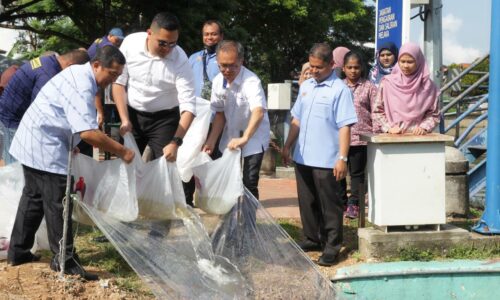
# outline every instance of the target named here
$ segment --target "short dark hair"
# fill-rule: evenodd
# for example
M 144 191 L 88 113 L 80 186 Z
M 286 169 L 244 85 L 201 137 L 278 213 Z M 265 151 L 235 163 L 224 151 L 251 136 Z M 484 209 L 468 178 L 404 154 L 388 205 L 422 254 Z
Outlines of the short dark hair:
M 219 21 L 212 19 L 211 19 L 204 22 L 202 28 L 202 34 L 203 32 L 203 28 L 207 25 L 214 25 L 214 24 L 218 26 L 219 30 L 219 34 L 223 35 L 223 29 L 222 25 Z
M 151 25 L 151 29 L 155 30 L 160 29 L 164 29 L 168 31 L 172 31 L 179 30 L 180 27 L 178 18 L 174 15 L 170 13 L 166 12 L 161 12 L 156 14 L 152 21 Z
M 315 43 L 312 47 L 309 52 L 309 56 L 315 57 L 318 58 L 327 63 L 331 63 L 332 59 L 333 61 L 332 48 L 326 43 Z
M 218 45 L 216 51 L 217 55 L 221 52 L 228 52 L 232 50 L 237 52 L 238 58 L 239 59 L 243 59 L 244 57 L 244 49 L 241 43 L 231 40 L 222 40 Z
M 64 59 L 72 64 L 83 64 L 87 63 L 90 59 L 87 51 L 85 50 L 79 49 L 75 49 L 61 55 Z
M 92 59 L 91 62 L 99 61 L 102 66 L 108 68 L 112 66 L 113 62 L 115 62 L 123 66 L 126 62 L 125 56 L 122 53 L 117 47 L 111 45 L 107 45 L 98 49 L 95 55 Z
M 346 65 L 349 60 L 353 58 L 357 60 L 360 66 L 361 71 L 361 75 L 360 78 L 366 79 L 368 74 L 366 63 L 365 63 L 363 55 L 359 52 L 354 50 L 347 52 L 344 58 L 344 66 Z M 342 69 L 341 76 L 339 76 L 343 79 L 347 77 Z

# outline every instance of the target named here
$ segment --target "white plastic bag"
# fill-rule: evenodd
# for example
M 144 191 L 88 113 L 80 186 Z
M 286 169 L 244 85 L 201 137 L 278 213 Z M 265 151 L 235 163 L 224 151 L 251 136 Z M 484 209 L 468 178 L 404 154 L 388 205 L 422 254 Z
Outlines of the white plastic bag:
M 193 167 L 193 171 L 198 180 L 198 184 L 197 188 L 198 192 L 197 197 L 195 197 L 195 205 L 204 211 L 211 214 L 225 214 L 230 211 L 232 207 L 236 204 L 238 197 L 243 194 L 243 184 L 241 174 L 241 150 L 232 150 L 226 149 L 221 158 Z M 206 153 L 201 153 L 205 158 L 199 156 L 198 160 L 206 160 L 208 156 Z
M 11 235 L 15 220 L 20 199 L 24 185 L 24 177 L 22 167 L 20 163 L 14 163 L 0 168 L 0 260 L 6 259 Z M 33 254 L 38 249 L 49 249 L 48 239 L 46 229 L 45 220 L 44 218 L 36 235 L 36 241 L 32 249 Z
M 132 135 L 127 133 L 124 137 L 124 143 L 126 147 L 133 149 L 137 153 L 132 164 L 135 170 L 136 182 L 137 198 L 139 209 L 139 215 L 149 219 L 173 219 L 177 218 L 175 211 L 177 207 L 185 207 L 186 203 L 181 179 L 175 163 L 167 162 L 163 156 L 152 161 L 146 163 L 142 161 L 138 148 Z
M 211 114 L 210 101 L 197 97 L 196 100 L 196 116 L 192 123 L 183 140 L 183 144 L 179 147 L 177 157 L 177 166 L 181 179 L 185 182 L 189 182 L 193 175 L 192 168 L 197 157 L 200 152 L 202 147 L 206 140 L 210 124 Z
M 136 187 L 136 172 L 133 164 L 127 164 L 119 159 L 99 162 L 87 156 L 78 154 L 73 157 L 72 174 L 77 182 L 81 176 L 83 178 L 86 188 L 82 201 L 113 217 L 122 221 L 134 221 L 138 216 L 138 210 Z M 80 208 L 75 203 L 73 212 L 75 220 L 89 225 L 89 220 Z

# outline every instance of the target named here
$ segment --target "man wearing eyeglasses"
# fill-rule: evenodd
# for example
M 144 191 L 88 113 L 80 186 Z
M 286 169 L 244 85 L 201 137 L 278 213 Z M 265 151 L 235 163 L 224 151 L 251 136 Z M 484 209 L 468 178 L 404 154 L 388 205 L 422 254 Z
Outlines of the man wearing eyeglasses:
M 243 65 L 244 51 L 240 43 L 228 40 L 221 41 L 217 49 L 217 60 L 221 73 L 214 78 L 212 87 L 211 100 L 212 109 L 216 111 L 216 115 L 212 124 L 212 128 L 203 150 L 209 154 L 213 152 L 218 137 L 223 130 L 219 148 L 222 153 L 225 148 L 233 149 L 240 148 L 244 157 L 243 174 L 243 183 L 255 197 L 259 199 L 258 185 L 260 168 L 265 150 L 268 148 L 270 137 L 270 125 L 267 110 L 267 104 L 264 92 L 259 78 Z
M 121 120 L 120 134 L 132 131 L 141 154 L 148 144 L 152 151 L 152 159 L 165 156 L 168 161 L 175 161 L 177 156 L 177 149 L 182 144 L 183 138 L 195 115 L 195 102 L 193 74 L 186 54 L 177 44 L 179 33 L 179 22 L 176 16 L 162 12 L 155 16 L 147 32 L 140 32 L 128 35 L 123 41 L 120 49 L 126 58 L 127 62 L 122 74 L 113 85 L 113 95 Z

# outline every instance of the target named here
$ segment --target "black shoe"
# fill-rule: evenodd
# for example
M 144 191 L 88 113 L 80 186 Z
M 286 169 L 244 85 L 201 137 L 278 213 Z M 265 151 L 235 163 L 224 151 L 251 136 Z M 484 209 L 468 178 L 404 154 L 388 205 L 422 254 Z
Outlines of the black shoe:
M 99 279 L 98 275 L 86 272 L 74 259 L 70 259 L 66 261 L 66 264 L 64 272 L 67 275 L 77 275 L 84 279 L 88 281 L 95 281 Z M 58 262 L 55 257 L 51 260 L 50 267 L 51 269 L 56 272 L 60 272 L 60 266 Z
M 298 242 L 299 247 L 305 252 L 314 251 L 321 251 L 322 249 L 322 247 L 320 243 L 314 242 L 308 239 Z
M 107 236 L 101 235 L 103 236 L 99 236 L 92 239 L 94 242 L 99 243 L 105 243 L 110 241 L 105 237 Z
M 325 266 L 331 266 L 335 264 L 337 260 L 338 254 L 339 253 L 323 253 L 317 261 L 318 265 Z
M 27 263 L 36 262 L 40 260 L 42 256 L 30 253 L 29 254 L 29 255 L 24 258 L 14 261 L 10 261 L 8 262 L 10 266 L 16 266 Z

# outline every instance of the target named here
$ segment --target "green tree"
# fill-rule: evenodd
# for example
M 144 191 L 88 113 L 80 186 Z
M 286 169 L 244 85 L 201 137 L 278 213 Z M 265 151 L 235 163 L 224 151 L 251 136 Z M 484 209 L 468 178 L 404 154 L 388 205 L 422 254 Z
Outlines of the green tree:
M 232 1 L 212 0 L 167 1 L 117 0 L 90 0 L 86 1 L 48 0 L 24 0 L 20 1 L 4 0 L 5 12 L 0 15 L 0 27 L 20 29 L 36 34 L 36 38 L 30 40 L 26 34 L 15 50 L 17 53 L 31 50 L 27 57 L 49 50 L 61 52 L 66 49 L 77 47 L 87 47 L 95 38 L 105 35 L 110 28 L 116 26 L 122 27 L 127 33 L 144 30 L 148 27 L 153 16 L 160 11 L 169 11 L 177 15 L 181 22 L 181 33 L 179 43 L 188 55 L 202 48 L 200 27 L 206 19 L 219 19 L 225 27 L 225 38 L 240 40 L 246 49 L 246 65 L 257 73 L 264 82 L 279 82 L 290 78 L 292 72 L 298 70 L 307 59 L 307 52 L 314 42 L 328 41 L 333 47 L 341 45 L 354 49 L 363 50 L 367 55 L 367 61 L 371 59 L 372 51 L 361 47 L 366 42 L 373 42 L 374 28 L 374 9 L 362 0 L 344 0 L 340 1 L 322 0 L 236 0 Z

